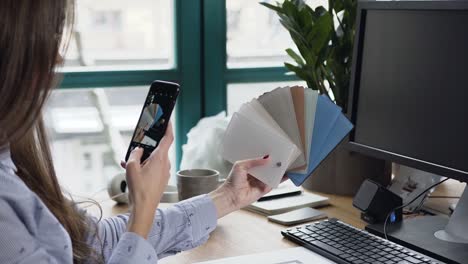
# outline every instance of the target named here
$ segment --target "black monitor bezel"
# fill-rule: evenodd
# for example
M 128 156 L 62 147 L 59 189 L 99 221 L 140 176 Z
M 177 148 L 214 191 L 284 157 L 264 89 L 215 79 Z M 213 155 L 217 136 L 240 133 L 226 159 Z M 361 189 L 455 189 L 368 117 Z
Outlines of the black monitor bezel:
M 356 125 L 358 96 L 361 67 L 362 51 L 364 36 L 364 30 L 366 19 L 366 14 L 367 10 L 468 10 L 468 1 L 359 1 L 357 9 L 356 32 L 355 43 L 353 53 L 353 57 L 347 114 L 352 123 Z M 353 151 L 381 159 L 393 162 L 443 176 L 452 178 L 461 181 L 468 182 L 468 172 L 467 172 L 417 159 L 380 149 L 354 142 L 355 130 L 352 130 L 349 136 L 348 149 Z

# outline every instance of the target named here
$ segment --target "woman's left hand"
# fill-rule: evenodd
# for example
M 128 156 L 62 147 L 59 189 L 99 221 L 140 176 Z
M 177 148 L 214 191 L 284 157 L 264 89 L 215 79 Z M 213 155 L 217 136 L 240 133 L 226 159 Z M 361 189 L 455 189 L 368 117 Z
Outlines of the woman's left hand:
M 224 183 L 216 190 L 209 194 L 213 200 L 216 207 L 219 218 L 231 212 L 247 206 L 256 201 L 264 195 L 273 189 L 248 173 L 248 170 L 254 167 L 261 166 L 268 164 L 270 160 L 268 156 L 264 157 L 255 159 L 240 161 L 236 162 L 233 167 L 225 183 Z

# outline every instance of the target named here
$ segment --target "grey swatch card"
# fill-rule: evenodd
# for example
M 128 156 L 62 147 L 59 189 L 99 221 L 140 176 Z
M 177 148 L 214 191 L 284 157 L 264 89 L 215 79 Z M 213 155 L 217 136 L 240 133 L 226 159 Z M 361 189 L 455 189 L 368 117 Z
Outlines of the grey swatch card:
M 301 137 L 297 123 L 294 105 L 289 86 L 284 88 L 278 88 L 268 93 L 266 93 L 259 97 L 258 100 L 264 108 L 276 122 L 285 132 L 290 138 L 297 147 L 302 150 L 302 142 Z M 289 168 L 292 169 L 300 167 L 306 165 L 306 160 L 303 151 L 301 152 L 297 159 L 291 164 Z

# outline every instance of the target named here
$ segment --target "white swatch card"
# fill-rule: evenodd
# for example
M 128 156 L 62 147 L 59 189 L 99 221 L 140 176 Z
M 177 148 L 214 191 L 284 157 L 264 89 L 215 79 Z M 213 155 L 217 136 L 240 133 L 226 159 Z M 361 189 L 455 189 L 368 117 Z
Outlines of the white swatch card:
M 271 128 L 275 132 L 276 132 L 285 138 L 285 139 L 290 140 L 288 136 L 281 128 L 271 116 L 255 98 L 249 102 L 242 105 L 238 112 L 244 116 L 256 122 L 259 122 L 266 126 Z
M 271 131 L 276 133 L 284 138 L 284 139 L 292 144 L 294 144 L 289 137 L 281 128 L 271 116 L 263 107 L 258 101 L 257 99 L 254 99 L 249 102 L 242 105 L 238 112 L 238 113 L 251 120 L 259 123 L 263 125 L 267 128 L 271 129 Z M 297 148 L 297 151 L 291 156 L 291 160 L 288 160 L 287 164 L 287 168 L 291 168 L 292 164 L 301 153 L 301 150 Z
M 232 163 L 237 161 L 262 157 L 265 155 L 270 155 L 270 163 L 265 166 L 250 168 L 249 173 L 272 188 L 276 188 L 279 184 L 287 169 L 289 163 L 297 158 L 300 152 L 296 145 L 276 132 L 272 132 L 271 127 L 265 125 L 250 119 L 239 113 L 235 113 L 232 118 L 226 131 L 224 136 L 221 153 L 224 159 Z

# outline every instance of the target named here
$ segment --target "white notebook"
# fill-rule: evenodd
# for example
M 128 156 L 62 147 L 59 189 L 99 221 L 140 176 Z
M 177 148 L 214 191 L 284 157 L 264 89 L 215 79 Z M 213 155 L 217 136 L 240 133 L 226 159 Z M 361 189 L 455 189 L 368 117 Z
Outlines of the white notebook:
M 255 202 L 251 205 L 244 208 L 244 209 L 252 211 L 266 215 L 274 215 L 283 213 L 297 209 L 307 207 L 317 207 L 324 206 L 329 204 L 329 199 L 330 198 L 314 194 L 303 192 L 302 194 L 275 199 Z

